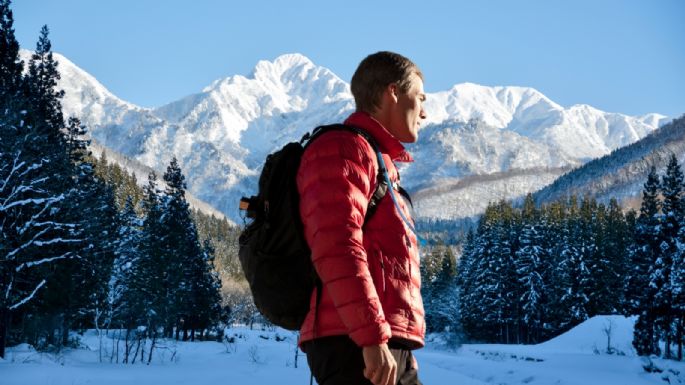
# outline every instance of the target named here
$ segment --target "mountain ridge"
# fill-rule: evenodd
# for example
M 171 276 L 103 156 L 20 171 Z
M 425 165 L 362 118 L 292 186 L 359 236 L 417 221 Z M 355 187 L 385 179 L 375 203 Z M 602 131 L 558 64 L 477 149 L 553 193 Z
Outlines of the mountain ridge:
M 241 195 L 254 194 L 260 167 L 266 155 L 289 141 L 297 140 L 306 132 L 321 124 L 341 121 L 354 110 L 354 103 L 347 84 L 331 71 L 298 54 L 282 55 L 272 61 L 260 61 L 249 76 L 235 75 L 214 81 L 199 92 L 155 108 L 138 107 L 115 96 L 94 78 L 60 55 L 56 54 L 62 78 L 58 86 L 67 92 L 63 103 L 66 115 L 80 116 L 92 136 L 102 144 L 157 170 L 162 170 L 175 155 L 187 176 L 189 191 L 211 204 L 233 220 L 238 220 L 237 201 Z M 429 117 L 417 143 L 408 146 L 418 162 L 403 169 L 403 182 L 410 191 L 445 179 L 492 173 L 506 173 L 508 169 L 555 168 L 577 166 L 647 135 L 668 119 L 660 114 L 648 114 L 638 117 L 600 111 L 589 106 L 579 105 L 565 109 L 535 89 L 526 87 L 489 87 L 463 82 L 446 91 L 429 94 L 425 107 Z M 506 191 L 493 191 L 480 200 L 511 198 Z M 448 216 L 459 218 L 460 207 L 454 207 Z M 417 216 L 431 217 L 434 213 L 418 211 Z M 438 161 L 434 160 L 436 154 L 445 155 Z M 542 187 L 534 184 L 527 188 L 536 189 Z

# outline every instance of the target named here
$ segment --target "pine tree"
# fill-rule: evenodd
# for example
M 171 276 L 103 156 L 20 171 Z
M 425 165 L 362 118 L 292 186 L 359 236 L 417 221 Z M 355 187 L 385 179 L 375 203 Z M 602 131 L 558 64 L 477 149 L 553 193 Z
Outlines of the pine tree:
M 430 325 L 431 331 L 440 332 L 447 330 L 454 332 L 456 329 L 456 325 L 458 317 L 458 301 L 455 278 L 456 272 L 454 266 L 456 260 L 449 247 L 443 244 L 439 244 L 434 250 L 436 256 L 436 260 L 440 261 L 440 267 L 434 279 L 431 283 L 431 296 L 427 297 L 428 303 L 428 308 L 431 314 L 430 319 Z
M 143 273 L 140 269 L 141 257 L 139 249 L 142 235 L 142 221 L 136 213 L 133 199 L 129 197 L 126 202 L 124 209 L 119 215 L 119 228 L 111 277 L 108 286 L 108 300 L 111 318 L 116 326 L 130 330 L 141 322 L 140 315 L 144 313 L 143 302 L 143 278 L 139 274 Z
M 659 190 L 659 180 L 655 167 L 652 166 L 643 190 L 643 199 L 639 216 L 636 223 L 636 250 L 632 257 L 632 268 L 629 272 L 628 285 L 626 292 L 630 309 L 632 314 L 640 314 L 641 321 L 639 328 L 637 323 L 633 342 L 638 351 L 644 354 L 658 354 L 659 331 L 663 325 L 663 321 L 660 315 L 666 306 L 664 292 L 665 265 L 661 255 L 663 240 L 660 211 Z M 657 295 L 661 290 L 661 294 L 658 302 Z
M 18 96 L 22 79 L 23 63 L 19 58 L 19 45 L 14 35 L 13 20 L 13 14 L 10 8 L 10 0 L 0 0 L 0 102 L 4 108 L 8 100 Z
M 638 355 L 645 356 L 653 354 L 660 355 L 660 350 L 658 342 L 655 336 L 655 326 L 653 317 L 650 313 L 646 311 L 640 314 L 635 324 L 634 332 L 633 345 L 635 348 Z
M 666 170 L 666 174 L 662 177 L 661 189 L 663 197 L 663 204 L 662 209 L 664 217 L 663 234 L 669 245 L 670 252 L 674 252 L 675 243 L 680 227 L 680 220 L 683 216 L 685 212 L 685 208 L 683 204 L 684 177 L 676 156 L 672 153 Z
M 496 297 L 498 293 L 492 289 L 497 287 L 499 280 L 495 273 L 496 256 L 493 252 L 493 246 L 498 218 L 498 213 L 495 205 L 489 204 L 481 219 L 473 242 L 470 266 L 464 265 L 471 268 L 464 271 L 464 282 L 461 301 L 462 310 L 460 311 L 465 331 L 470 339 L 494 341 L 500 336 L 498 321 L 498 310 L 496 306 Z
M 556 330 L 560 330 L 564 324 L 566 315 L 565 310 L 560 304 L 562 303 L 561 299 L 565 293 L 564 278 L 565 276 L 563 260 L 563 252 L 566 248 L 565 243 L 567 239 L 566 226 L 567 219 L 566 202 L 561 200 L 542 207 L 542 214 L 544 226 L 541 230 L 543 234 L 542 245 L 543 251 L 548 257 L 543 266 L 543 282 L 547 283 L 547 303 L 556 305 L 548 307 L 545 317 L 546 320 L 543 325 L 545 339 L 551 333 Z
M 15 49 L 9 1 L 0 3 L 0 19 L 2 44 L 9 48 L 0 54 L 8 72 L 2 74 L 3 84 L 10 88 L 2 90 L 0 118 L 0 232 L 0 259 L 3 263 L 1 289 L 4 294 L 0 300 L 0 356 L 4 355 L 7 329 L 11 323 L 11 313 L 26 312 L 40 304 L 41 292 L 53 270 L 50 266 L 76 256 L 71 245 L 79 243 L 77 224 L 70 223 L 64 214 L 68 191 L 64 180 L 69 179 L 70 164 L 65 150 L 62 130 L 64 123 L 61 119 L 60 92 L 54 90 L 58 76 L 56 65 L 51 56 L 47 28 L 42 31 L 35 55 L 29 64 L 29 75 L 18 78 L 20 71 L 16 69 L 20 62 Z
M 509 342 L 518 337 L 517 323 L 519 315 L 518 302 L 520 290 L 516 277 L 515 265 L 512 251 L 514 219 L 513 211 L 510 205 L 503 202 L 488 207 L 478 232 L 476 252 L 480 257 L 475 265 L 472 284 L 473 289 L 466 299 L 467 303 L 478 304 L 474 310 L 480 319 L 475 320 L 472 331 L 479 328 L 485 330 L 477 333 L 479 338 L 503 342 Z
M 221 312 L 221 297 L 220 293 L 221 285 L 221 281 L 218 274 L 215 269 L 214 260 L 215 251 L 210 240 L 208 239 L 203 242 L 202 253 L 202 259 L 198 265 L 198 275 L 193 292 L 195 297 L 193 301 L 197 310 L 195 314 L 197 328 L 202 331 L 217 323 Z
M 659 182 L 656 170 L 653 166 L 643 189 L 643 197 L 639 215 L 635 225 L 635 249 L 631 256 L 630 268 L 627 275 L 627 281 L 625 293 L 629 314 L 639 314 L 652 305 L 654 293 L 649 288 L 650 272 L 660 250 L 659 246 L 661 242 L 659 213 L 660 209 L 658 194 Z
M 587 291 L 591 275 L 587 263 L 590 240 L 584 227 L 584 221 L 581 212 L 578 208 L 576 197 L 571 197 L 569 204 L 569 214 L 563 228 L 563 238 L 564 248 L 561 252 L 561 270 L 560 275 L 561 279 L 562 293 L 560 300 L 566 314 L 562 314 L 560 327 L 564 328 L 578 324 L 588 318 L 588 304 L 590 300 Z
M 41 30 L 39 39 L 34 52 L 29 63 L 28 74 L 25 79 L 25 88 L 35 113 L 45 120 L 42 121 L 44 145 L 50 145 L 54 148 L 64 149 L 64 139 L 60 131 L 64 126 L 64 120 L 60 100 L 64 95 L 64 91 L 56 89 L 60 75 L 57 68 L 58 64 L 54 59 L 51 49 L 51 43 L 49 39 L 49 29 L 45 24 Z
M 672 330 L 675 326 L 677 333 L 675 337 L 678 344 L 678 354 L 682 359 L 682 321 L 676 318 L 676 311 L 673 307 L 674 301 L 681 302 L 674 295 L 674 290 L 680 293 L 680 289 L 673 286 L 673 284 L 680 286 L 680 272 L 676 272 L 676 276 L 672 277 L 674 270 L 682 269 L 682 264 L 678 262 L 679 256 L 677 242 L 683 210 L 682 198 L 683 192 L 683 173 L 678 164 L 678 160 L 675 155 L 671 153 L 671 157 L 662 180 L 660 188 L 663 198 L 660 234 L 662 240 L 659 245 L 660 253 L 655 262 L 655 267 L 650 276 L 650 286 L 656 290 L 654 298 L 658 324 L 665 339 L 665 350 L 666 358 L 670 358 L 671 352 L 670 345 L 673 340 Z
M 474 298 L 471 294 L 475 289 L 474 286 L 474 266 L 477 257 L 476 253 L 476 236 L 471 228 L 469 229 L 463 246 L 462 254 L 457 263 L 456 281 L 458 290 L 458 307 L 459 321 L 466 336 L 472 336 L 475 328 L 474 321 L 476 318 Z
M 167 232 L 162 223 L 164 211 L 161 193 L 157 188 L 157 177 L 153 171 L 148 177 L 148 184 L 144 187 L 145 195 L 143 201 L 145 216 L 143 223 L 140 247 L 140 260 L 136 267 L 136 281 L 132 288 L 142 297 L 138 300 L 142 304 L 144 324 L 150 333 L 154 332 L 158 327 L 163 326 L 168 317 L 168 309 L 166 305 L 167 294 L 170 289 L 168 282 L 168 269 L 166 255 Z
M 544 273 L 544 261 L 548 258 L 542 246 L 542 235 L 535 223 L 535 217 L 526 219 L 520 237 L 520 248 L 516 253 L 517 257 L 516 263 L 518 278 L 522 288 L 521 304 L 522 314 L 522 320 L 525 326 L 525 339 L 527 343 L 535 342 L 539 340 L 543 324 L 544 304 L 547 288 L 543 279 Z
M 616 199 L 611 199 L 606 214 L 600 222 L 598 230 L 601 234 L 602 241 L 597 241 L 597 259 L 601 264 L 595 272 L 598 284 L 595 291 L 596 305 L 596 314 L 617 314 L 623 309 L 624 297 L 623 292 L 628 263 L 627 256 L 630 252 L 629 247 L 632 235 L 621 209 Z
M 202 250 L 196 227 L 191 217 L 188 203 L 185 199 L 185 179 L 175 157 L 170 163 L 164 175 L 164 179 L 167 185 L 163 220 L 164 226 L 167 231 L 167 246 L 174 252 L 167 255 L 170 293 L 177 291 L 169 300 L 168 304 L 172 317 L 168 321 L 169 330 L 182 319 L 184 323 L 184 328 L 191 328 L 191 339 L 194 340 L 196 330 L 202 332 L 209 320 L 216 317 L 206 315 L 215 313 L 217 303 L 209 303 L 208 299 L 215 300 L 214 296 L 206 297 L 214 285 L 209 272 L 210 266 L 207 260 L 207 251 L 211 251 L 213 260 L 213 249 Z
M 164 180 L 167 186 L 165 192 L 163 225 L 167 232 L 166 246 L 168 250 L 166 256 L 168 270 L 167 275 L 168 294 L 167 303 L 170 313 L 166 322 L 168 336 L 173 325 L 183 319 L 187 323 L 194 323 L 194 315 L 193 286 L 198 275 L 196 271 L 198 260 L 201 255 L 201 249 L 194 225 L 190 218 L 189 206 L 185 200 L 185 179 L 175 157 L 170 163 L 164 175 Z M 175 250 L 172 255 L 171 250 Z

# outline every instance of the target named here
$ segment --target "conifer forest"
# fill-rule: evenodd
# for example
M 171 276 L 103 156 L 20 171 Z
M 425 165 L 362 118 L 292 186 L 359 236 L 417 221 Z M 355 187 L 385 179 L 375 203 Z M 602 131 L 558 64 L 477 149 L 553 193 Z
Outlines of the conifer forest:
M 589 197 L 574 197 L 539 206 L 529 193 L 521 207 L 514 207 L 508 201 L 490 204 L 474 230 L 470 231 L 462 245 L 461 255 L 457 260 L 449 246 L 436 246 L 425 258 L 422 268 L 428 327 L 431 331 L 448 330 L 456 339 L 497 343 L 536 343 L 547 340 L 596 315 L 618 314 L 638 316 L 633 344 L 639 354 L 682 359 L 684 310 L 682 303 L 685 281 L 685 208 L 683 170 L 673 154 L 665 171 L 652 169 L 644 185 L 639 213 L 621 208 L 614 198 L 606 206 Z

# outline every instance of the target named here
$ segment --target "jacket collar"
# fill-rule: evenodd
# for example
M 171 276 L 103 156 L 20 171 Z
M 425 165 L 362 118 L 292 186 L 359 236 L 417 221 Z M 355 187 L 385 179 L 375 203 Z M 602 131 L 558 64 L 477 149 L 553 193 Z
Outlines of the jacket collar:
M 382 151 L 388 154 L 393 161 L 406 162 L 413 162 L 413 158 L 405 148 L 382 124 L 365 112 L 354 112 L 345 120 L 344 124 L 362 129 L 369 133 L 378 143 Z

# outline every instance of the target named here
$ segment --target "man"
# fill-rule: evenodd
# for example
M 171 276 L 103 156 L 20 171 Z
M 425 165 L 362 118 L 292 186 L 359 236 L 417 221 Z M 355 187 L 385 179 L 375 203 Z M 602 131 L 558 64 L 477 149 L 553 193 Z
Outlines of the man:
M 373 149 L 363 137 L 353 132 L 338 130 L 328 132 L 310 144 L 303 156 L 297 177 L 301 214 L 307 241 L 312 251 L 312 261 L 322 282 L 322 290 L 318 299 L 316 289 L 312 295 L 309 312 L 300 331 L 300 344 L 305 352 L 312 372 L 320 385 L 353 384 L 396 385 L 420 384 L 417 375 L 418 367 L 411 351 L 424 345 L 425 323 L 420 288 L 419 256 L 416 238 L 398 211 L 411 221 L 406 203 L 397 190 L 400 178 L 394 162 L 411 162 L 412 158 L 400 142 L 416 142 L 421 120 L 427 118 L 422 105 L 425 99 L 422 72 L 410 60 L 396 53 L 378 52 L 367 57 L 361 62 L 352 79 L 351 86 L 357 109 L 344 123 L 363 130 L 377 142 L 393 186 L 397 205 L 393 201 L 389 190 L 379 202 L 374 213 L 365 221 L 367 206 L 376 187 L 379 165 Z

